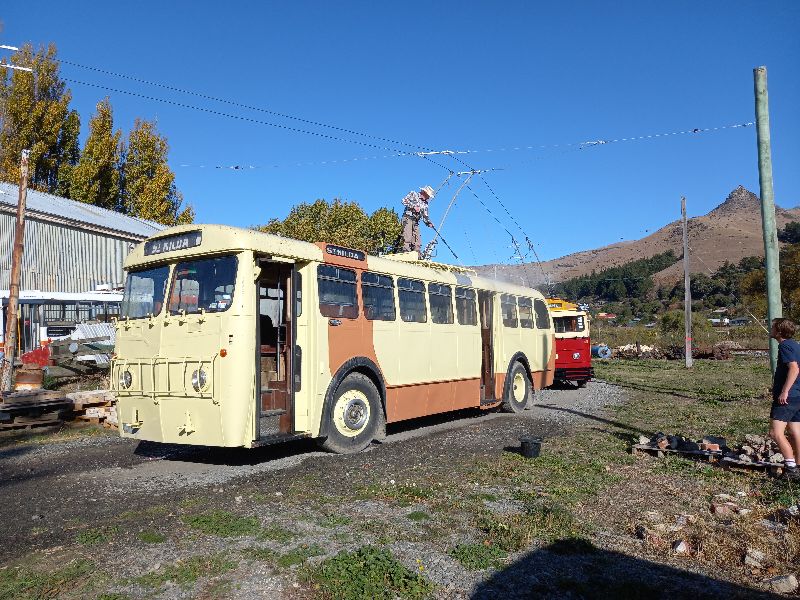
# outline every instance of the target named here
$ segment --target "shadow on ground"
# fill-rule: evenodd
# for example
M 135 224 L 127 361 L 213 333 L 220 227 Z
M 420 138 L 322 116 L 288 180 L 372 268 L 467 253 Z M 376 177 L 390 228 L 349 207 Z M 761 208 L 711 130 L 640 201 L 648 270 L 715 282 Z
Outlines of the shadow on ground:
M 294 440 L 251 449 L 247 448 L 222 448 L 161 443 L 144 441 L 139 442 L 134 452 L 137 457 L 147 460 L 162 460 L 188 462 L 202 464 L 235 466 L 254 465 L 286 458 L 321 452 L 319 446 L 311 439 Z M 486 416 L 488 412 L 477 409 L 466 409 L 391 424 L 387 426 L 388 443 L 394 442 L 393 437 L 413 437 L 426 433 L 428 429 L 440 427 L 452 423 L 462 426 Z
M 585 539 L 567 538 L 527 554 L 477 586 L 472 596 L 472 600 L 545 598 L 582 599 L 607 598 L 616 600 L 699 599 L 723 599 L 776 600 L 782 596 L 749 588 L 677 568 L 659 564 L 611 551 L 598 549 Z

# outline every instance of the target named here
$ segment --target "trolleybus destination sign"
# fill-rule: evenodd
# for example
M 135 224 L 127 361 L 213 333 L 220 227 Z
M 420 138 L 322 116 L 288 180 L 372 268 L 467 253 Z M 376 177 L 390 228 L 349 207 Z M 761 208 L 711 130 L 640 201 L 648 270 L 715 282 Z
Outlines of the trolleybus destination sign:
M 360 251 L 342 247 L 328 244 L 326 248 L 327 253 L 339 257 L 351 259 L 359 261 L 365 261 L 365 254 Z
M 192 231 L 161 238 L 149 240 L 145 242 L 144 251 L 145 256 L 186 249 L 199 246 L 202 240 L 202 235 L 200 231 Z

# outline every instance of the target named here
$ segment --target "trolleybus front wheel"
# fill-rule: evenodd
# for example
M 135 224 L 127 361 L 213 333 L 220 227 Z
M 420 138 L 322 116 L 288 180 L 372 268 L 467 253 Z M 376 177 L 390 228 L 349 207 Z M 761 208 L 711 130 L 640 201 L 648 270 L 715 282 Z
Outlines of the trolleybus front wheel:
M 339 385 L 334 394 L 330 405 L 325 412 L 327 435 L 318 442 L 325 450 L 342 454 L 359 452 L 368 446 L 378 435 L 384 422 L 384 418 L 379 393 L 370 379 L 361 373 L 350 373 Z
M 502 410 L 506 412 L 519 413 L 525 410 L 528 405 L 531 395 L 531 390 L 532 386 L 526 370 L 522 362 L 516 361 L 510 371 L 505 394 L 502 405 Z

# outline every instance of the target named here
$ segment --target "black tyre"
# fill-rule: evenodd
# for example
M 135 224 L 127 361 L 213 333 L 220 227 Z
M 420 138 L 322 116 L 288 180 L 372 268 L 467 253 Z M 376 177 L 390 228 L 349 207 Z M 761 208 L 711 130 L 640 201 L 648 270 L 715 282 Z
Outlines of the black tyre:
M 532 386 L 526 370 L 523 364 L 517 361 L 510 370 L 505 387 L 505 393 L 502 405 L 503 412 L 519 413 L 525 410 L 528 405 L 531 395 Z
M 342 454 L 359 452 L 368 446 L 372 441 L 380 436 L 385 426 L 385 420 L 379 394 L 373 382 L 366 376 L 360 373 L 351 373 L 339 384 L 323 414 L 323 419 L 326 419 L 327 433 L 326 437 L 319 440 L 319 444 L 327 451 Z

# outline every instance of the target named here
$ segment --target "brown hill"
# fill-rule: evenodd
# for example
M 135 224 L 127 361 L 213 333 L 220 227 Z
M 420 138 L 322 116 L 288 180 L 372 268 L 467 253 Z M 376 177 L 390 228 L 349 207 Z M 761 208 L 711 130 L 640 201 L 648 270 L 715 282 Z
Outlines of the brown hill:
M 720 205 L 705 215 L 689 219 L 690 269 L 694 272 L 706 272 L 715 270 L 727 261 L 734 263 L 747 256 L 763 256 L 763 241 L 759 197 L 739 185 Z M 638 240 L 617 243 L 591 250 L 583 251 L 542 263 L 543 270 L 536 265 L 488 265 L 476 268 L 479 272 L 518 282 L 539 286 L 546 283 L 542 270 L 549 275 L 551 281 L 556 282 L 653 256 L 672 249 L 678 257 L 683 255 L 680 221 L 676 220 L 648 236 Z M 776 219 L 779 229 L 791 221 L 800 221 L 800 206 L 788 210 L 776 206 Z M 680 262 L 655 275 L 656 280 L 664 282 L 678 280 L 682 275 L 682 265 Z

